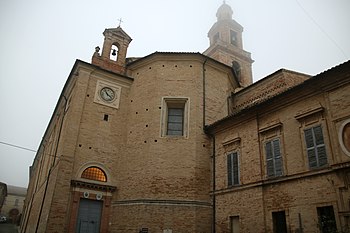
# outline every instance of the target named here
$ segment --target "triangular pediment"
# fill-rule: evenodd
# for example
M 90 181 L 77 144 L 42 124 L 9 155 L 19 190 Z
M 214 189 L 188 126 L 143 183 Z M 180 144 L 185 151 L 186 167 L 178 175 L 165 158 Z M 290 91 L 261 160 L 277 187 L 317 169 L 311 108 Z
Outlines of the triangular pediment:
M 132 39 L 119 25 L 117 28 L 113 28 L 105 29 L 104 33 L 103 34 L 104 36 L 109 35 L 113 35 L 115 37 L 119 37 L 129 40 L 127 41 L 131 41 Z

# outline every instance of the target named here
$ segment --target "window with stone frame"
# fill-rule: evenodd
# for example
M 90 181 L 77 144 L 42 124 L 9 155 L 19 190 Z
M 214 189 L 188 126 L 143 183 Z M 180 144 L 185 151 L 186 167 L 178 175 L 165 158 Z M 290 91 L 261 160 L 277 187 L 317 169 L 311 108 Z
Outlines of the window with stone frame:
M 222 164 L 226 164 L 226 168 L 224 168 L 226 172 L 227 176 L 227 184 L 226 182 L 227 187 L 230 187 L 241 184 L 240 183 L 241 176 L 240 171 L 240 161 L 241 143 L 241 139 L 238 134 L 239 133 L 234 133 L 227 135 L 224 140 L 223 138 L 222 144 L 224 151 L 224 155 L 227 157 L 223 157 L 226 161 Z
M 304 133 L 306 148 L 308 160 L 309 168 L 317 168 L 322 167 L 328 164 L 327 157 L 326 149 L 324 139 L 321 125 L 311 127 L 304 130 Z
M 164 137 L 188 137 L 188 120 L 189 106 L 189 102 L 188 98 L 164 97 L 162 103 L 162 113 L 161 136 Z
M 266 161 L 267 177 L 273 177 L 282 176 L 283 174 L 283 166 L 281 149 L 280 144 L 280 140 L 279 138 L 275 138 L 275 139 L 265 142 L 265 151 Z
M 300 133 L 303 140 L 303 149 L 305 153 L 308 168 L 311 169 L 319 168 L 323 167 L 327 165 L 329 161 L 328 160 L 326 146 L 325 129 L 326 129 L 325 125 L 324 108 L 321 104 L 318 103 L 300 110 L 296 113 L 295 118 L 299 121 L 300 125 Z
M 231 186 L 238 185 L 240 184 L 239 179 L 239 156 L 238 152 L 233 152 L 227 155 L 227 183 L 229 187 Z
M 261 147 L 264 154 L 264 158 L 265 164 L 264 165 L 265 176 L 268 178 L 272 178 L 282 176 L 284 175 L 283 151 L 283 140 L 282 123 L 278 120 L 274 120 L 261 127 L 259 130 Z

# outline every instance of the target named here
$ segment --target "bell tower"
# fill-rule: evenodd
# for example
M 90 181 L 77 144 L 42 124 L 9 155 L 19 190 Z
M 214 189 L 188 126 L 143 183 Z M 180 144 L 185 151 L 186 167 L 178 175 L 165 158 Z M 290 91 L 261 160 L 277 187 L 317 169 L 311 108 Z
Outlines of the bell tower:
M 124 31 L 119 25 L 117 28 L 113 28 L 107 29 L 103 32 L 104 38 L 104 42 L 102 50 L 102 54 L 99 53 L 100 49 L 99 47 L 96 47 L 92 59 L 92 64 L 96 65 L 102 68 L 116 73 L 120 73 L 124 74 L 126 65 L 126 58 L 127 50 L 129 45 L 132 40 L 130 36 L 126 33 Z
M 224 2 L 219 8 L 216 13 L 217 21 L 211 28 L 208 33 L 210 44 L 209 48 L 204 52 L 204 54 L 227 65 L 232 67 L 235 75 L 238 79 L 240 81 L 241 85 L 245 87 L 252 84 L 252 63 L 254 62 L 251 58 L 251 54 L 243 49 L 243 42 L 242 37 L 243 27 L 232 18 L 233 12 L 230 6 Z

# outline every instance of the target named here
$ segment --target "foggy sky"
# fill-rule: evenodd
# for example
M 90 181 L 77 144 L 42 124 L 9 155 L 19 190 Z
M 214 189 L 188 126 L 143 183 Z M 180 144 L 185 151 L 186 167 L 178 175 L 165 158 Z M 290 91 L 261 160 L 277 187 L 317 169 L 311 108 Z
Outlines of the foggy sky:
M 128 57 L 141 57 L 157 51 L 170 52 L 204 52 L 209 46 L 208 31 L 216 21 L 216 11 L 223 2 L 219 0 L 179 0 L 175 1 L 157 0 L 138 0 L 130 1 L 108 0 L 93 1 L 89 0 L 61 1 L 45 0 L 0 0 L 0 102 L 1 106 L 0 123 L 0 141 L 32 149 L 37 150 L 64 84 L 76 59 L 90 62 L 96 45 L 102 47 L 104 28 L 118 27 L 118 19 L 122 17 L 121 27 L 133 38 L 128 51 Z M 243 38 L 244 49 L 252 54 L 253 64 L 253 79 L 256 81 L 282 68 L 314 75 L 350 59 L 350 0 L 226 0 L 233 10 L 233 18 L 244 27 Z M 28 186 L 28 168 L 32 163 L 36 153 L 0 144 L 0 182 L 18 186 Z

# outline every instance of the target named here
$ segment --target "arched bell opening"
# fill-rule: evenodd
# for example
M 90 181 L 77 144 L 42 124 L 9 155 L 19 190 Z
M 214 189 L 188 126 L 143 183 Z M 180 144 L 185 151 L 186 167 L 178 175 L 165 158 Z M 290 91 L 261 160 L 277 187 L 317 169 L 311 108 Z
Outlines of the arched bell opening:
M 115 61 L 117 61 L 119 53 L 119 49 L 118 45 L 114 44 L 111 46 L 110 55 L 110 60 Z

